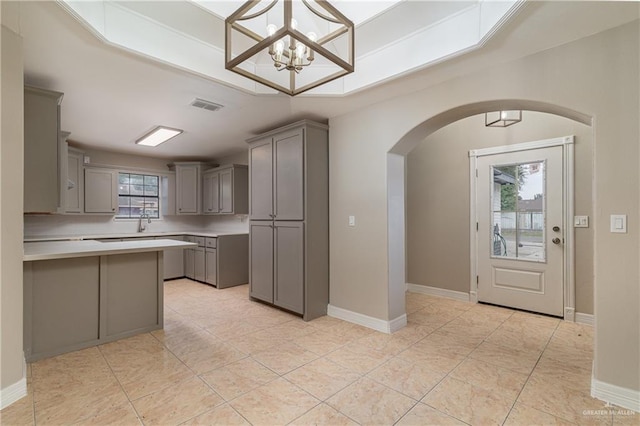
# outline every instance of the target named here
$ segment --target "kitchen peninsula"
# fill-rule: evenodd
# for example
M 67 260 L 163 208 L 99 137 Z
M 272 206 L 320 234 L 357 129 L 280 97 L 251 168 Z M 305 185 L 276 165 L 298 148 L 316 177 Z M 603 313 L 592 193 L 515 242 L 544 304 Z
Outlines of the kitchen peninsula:
M 104 343 L 163 327 L 163 250 L 168 249 L 187 249 L 197 245 L 193 243 L 164 239 L 136 241 L 112 241 L 104 242 L 93 240 L 69 241 L 30 242 L 24 243 L 24 351 L 28 362 L 55 355 Z

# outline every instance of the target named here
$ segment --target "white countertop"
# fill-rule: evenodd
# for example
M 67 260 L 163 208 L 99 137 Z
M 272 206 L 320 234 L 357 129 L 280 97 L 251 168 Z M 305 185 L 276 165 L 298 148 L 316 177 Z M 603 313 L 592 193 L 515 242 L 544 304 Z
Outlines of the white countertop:
M 248 232 L 225 232 L 205 231 L 201 232 L 197 231 L 168 231 L 164 232 L 143 232 L 133 233 L 111 234 L 96 234 L 74 235 L 62 235 L 40 236 L 24 236 L 24 243 L 54 241 L 76 241 L 115 238 L 139 238 L 162 237 L 177 235 L 201 236 L 206 237 L 215 238 L 223 236 L 244 235 L 248 235 Z
M 31 261 L 94 256 L 155 251 L 174 248 L 179 249 L 183 249 L 189 247 L 196 247 L 198 244 L 166 239 L 155 239 L 157 240 L 129 241 L 112 241 L 102 242 L 93 240 L 69 241 L 27 242 L 24 245 L 24 250 L 23 261 Z

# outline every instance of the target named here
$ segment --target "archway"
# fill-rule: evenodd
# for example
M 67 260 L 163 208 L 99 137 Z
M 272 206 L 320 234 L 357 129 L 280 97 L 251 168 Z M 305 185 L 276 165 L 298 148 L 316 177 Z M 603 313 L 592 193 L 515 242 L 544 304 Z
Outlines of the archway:
M 406 268 L 406 155 L 427 137 L 438 130 L 461 119 L 487 112 L 501 110 L 527 110 L 557 115 L 592 127 L 592 117 L 586 114 L 557 105 L 538 101 L 511 99 L 504 99 L 479 102 L 460 106 L 440 113 L 426 120 L 412 129 L 399 140 L 387 154 L 387 164 L 388 252 L 388 288 L 389 314 L 390 318 L 403 319 L 392 321 L 391 332 L 400 328 L 406 323 L 405 307 Z

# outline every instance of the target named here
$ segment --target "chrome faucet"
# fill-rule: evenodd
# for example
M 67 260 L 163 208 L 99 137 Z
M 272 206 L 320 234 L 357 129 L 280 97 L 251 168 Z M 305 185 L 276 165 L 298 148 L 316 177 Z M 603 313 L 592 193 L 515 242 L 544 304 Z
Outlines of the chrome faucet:
M 139 227 L 138 232 L 143 232 L 146 230 L 146 226 L 144 223 L 143 219 L 145 218 L 147 219 L 147 223 L 150 224 L 151 222 L 151 218 L 149 214 L 147 213 L 142 213 L 139 218 Z

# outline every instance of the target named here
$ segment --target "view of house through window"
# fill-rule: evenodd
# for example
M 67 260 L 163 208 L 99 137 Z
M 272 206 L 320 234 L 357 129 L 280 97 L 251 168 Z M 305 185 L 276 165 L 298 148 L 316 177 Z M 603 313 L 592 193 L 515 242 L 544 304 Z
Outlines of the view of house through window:
M 493 166 L 492 217 L 492 257 L 501 257 L 516 258 L 520 260 L 545 261 L 544 231 L 545 225 L 545 161 L 520 164 Z
M 152 218 L 159 218 L 159 176 L 125 173 L 119 173 L 118 198 L 118 211 L 117 218 L 138 218 L 144 214 Z

